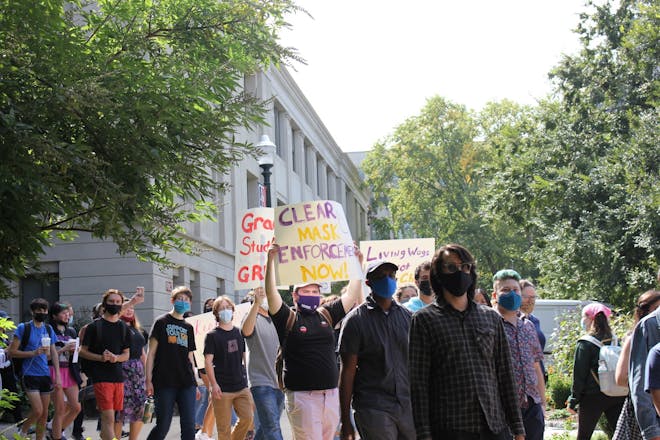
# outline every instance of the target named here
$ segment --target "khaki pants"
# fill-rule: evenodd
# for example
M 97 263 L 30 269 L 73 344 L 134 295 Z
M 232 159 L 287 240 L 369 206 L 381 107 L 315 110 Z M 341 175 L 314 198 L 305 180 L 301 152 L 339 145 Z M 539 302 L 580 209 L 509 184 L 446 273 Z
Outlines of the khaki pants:
M 249 388 L 245 388 L 242 390 L 234 393 L 222 392 L 222 399 L 213 399 L 213 408 L 216 420 L 216 424 L 219 440 L 244 440 L 246 435 L 252 424 L 254 403 Z M 238 420 L 232 431 L 231 426 L 231 412 L 232 406 L 236 413 Z

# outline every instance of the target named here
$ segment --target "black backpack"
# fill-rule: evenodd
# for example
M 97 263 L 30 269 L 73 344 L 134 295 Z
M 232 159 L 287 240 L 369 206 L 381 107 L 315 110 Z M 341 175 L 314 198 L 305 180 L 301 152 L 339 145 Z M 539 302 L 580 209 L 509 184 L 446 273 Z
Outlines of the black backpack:
M 28 343 L 31 333 L 32 325 L 32 321 L 28 321 L 23 323 L 24 327 L 24 331 L 19 344 L 18 350 L 23 352 Z M 12 360 L 15 374 L 19 380 L 23 377 L 23 363 L 28 358 L 21 358 L 13 357 Z M 45 324 L 47 331 L 49 335 L 53 333 L 52 327 L 48 324 Z
M 88 347 L 89 350 L 95 353 L 98 351 L 102 351 L 102 318 L 99 318 L 81 328 L 80 334 L 84 337 L 84 332 L 86 332 L 89 326 L 95 326 L 96 336 L 93 344 Z M 88 377 L 93 377 L 93 369 L 95 362 L 84 358 L 82 356 L 77 360 L 79 361 L 80 371 Z M 122 323 L 122 340 L 126 339 L 128 328 L 126 324 L 121 321 L 118 321 Z

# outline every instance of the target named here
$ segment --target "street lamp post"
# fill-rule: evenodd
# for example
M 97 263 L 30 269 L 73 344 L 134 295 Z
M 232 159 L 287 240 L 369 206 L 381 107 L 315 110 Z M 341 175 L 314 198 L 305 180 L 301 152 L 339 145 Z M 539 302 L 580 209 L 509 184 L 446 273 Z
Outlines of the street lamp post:
M 260 142 L 255 145 L 263 151 L 263 155 L 258 158 L 258 163 L 262 170 L 263 182 L 266 192 L 266 207 L 272 207 L 271 196 L 271 182 L 270 184 L 271 169 L 274 164 L 274 154 L 276 150 L 276 145 L 272 142 L 268 136 L 264 134 L 261 138 Z

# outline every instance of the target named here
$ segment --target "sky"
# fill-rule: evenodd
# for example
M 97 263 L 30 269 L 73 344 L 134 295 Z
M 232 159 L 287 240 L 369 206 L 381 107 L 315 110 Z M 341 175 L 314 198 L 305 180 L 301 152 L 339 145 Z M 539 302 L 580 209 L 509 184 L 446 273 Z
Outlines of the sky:
M 523 104 L 533 104 L 552 91 L 548 73 L 561 60 L 562 54 L 575 54 L 580 46 L 578 36 L 573 32 L 584 9 L 583 0 L 298 0 L 298 4 L 307 10 L 313 18 L 301 13 L 288 17 L 293 29 L 282 32 L 282 44 L 296 48 L 308 64 L 294 63 L 289 71 L 339 146 L 345 151 L 364 151 L 393 132 L 397 125 L 420 112 L 428 98 L 438 95 L 474 110 L 480 110 L 487 102 L 508 99 Z

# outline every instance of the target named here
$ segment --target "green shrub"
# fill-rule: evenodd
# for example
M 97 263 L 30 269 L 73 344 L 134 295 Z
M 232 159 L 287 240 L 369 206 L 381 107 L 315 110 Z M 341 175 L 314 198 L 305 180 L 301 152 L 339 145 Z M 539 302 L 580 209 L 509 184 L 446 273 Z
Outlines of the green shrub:
M 571 377 L 557 371 L 550 367 L 549 372 L 549 377 L 547 387 L 547 394 L 549 395 L 550 405 L 556 409 L 561 409 L 566 407 L 565 403 L 567 400 L 571 392 Z

